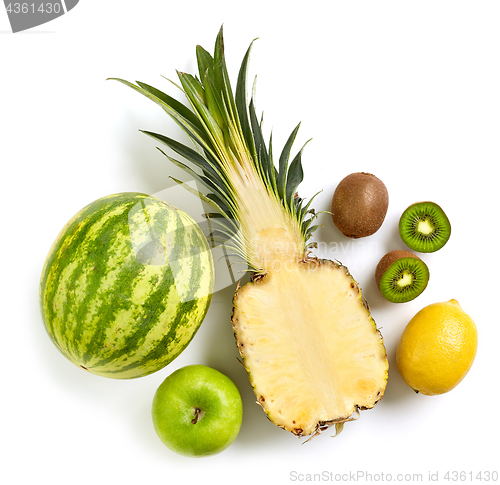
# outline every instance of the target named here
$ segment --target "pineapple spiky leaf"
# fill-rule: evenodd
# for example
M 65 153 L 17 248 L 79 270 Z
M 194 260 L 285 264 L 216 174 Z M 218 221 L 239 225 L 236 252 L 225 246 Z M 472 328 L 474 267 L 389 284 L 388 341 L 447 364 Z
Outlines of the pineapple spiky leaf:
M 279 167 L 277 179 L 277 185 L 278 191 L 280 198 L 285 199 L 286 182 L 287 176 L 287 171 L 291 149 L 297 135 L 298 131 L 300 127 L 300 122 L 293 131 L 286 142 L 279 159 Z
M 202 128 L 198 118 L 194 114 L 191 110 L 181 103 L 174 98 L 163 92 L 145 83 L 136 80 L 137 85 L 143 90 L 143 95 L 146 92 L 157 98 L 158 101 L 154 101 L 165 109 L 166 106 L 169 106 L 188 121 L 194 126 L 200 130 Z
M 247 95 L 246 81 L 248 73 L 248 65 L 251 49 L 253 45 L 252 41 L 243 59 L 240 69 L 237 82 L 235 94 L 235 103 L 237 110 L 241 128 L 244 139 L 250 152 L 254 158 L 257 156 L 257 152 L 254 137 L 249 118 Z
M 286 179 L 286 184 L 285 197 L 287 201 L 289 201 L 291 208 L 293 205 L 293 200 L 296 190 L 303 179 L 303 172 L 301 158 L 303 148 L 299 152 L 290 164 L 288 168 Z
M 178 142 L 175 140 L 160 134 L 144 130 L 140 131 L 145 134 L 167 146 L 177 153 L 190 161 L 204 173 L 210 175 L 213 182 L 214 183 L 223 190 L 227 184 L 227 182 L 216 166 L 198 152 L 187 146 Z

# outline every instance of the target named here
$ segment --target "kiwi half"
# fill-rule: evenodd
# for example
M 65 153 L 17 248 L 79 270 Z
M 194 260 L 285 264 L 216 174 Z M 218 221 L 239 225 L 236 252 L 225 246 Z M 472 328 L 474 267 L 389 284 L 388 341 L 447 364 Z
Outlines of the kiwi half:
M 451 236 L 451 225 L 448 218 L 442 208 L 435 203 L 427 201 L 413 204 L 408 207 L 403 213 L 399 222 L 399 230 L 401 238 L 407 246 L 417 252 L 428 253 L 436 251 L 442 248 Z
M 386 300 L 395 303 L 404 303 L 413 300 L 423 292 L 427 285 L 429 278 L 429 271 L 427 265 L 419 258 L 411 252 L 400 250 L 395 250 L 386 254 L 379 262 L 376 269 L 375 276 L 377 284 L 382 294 Z

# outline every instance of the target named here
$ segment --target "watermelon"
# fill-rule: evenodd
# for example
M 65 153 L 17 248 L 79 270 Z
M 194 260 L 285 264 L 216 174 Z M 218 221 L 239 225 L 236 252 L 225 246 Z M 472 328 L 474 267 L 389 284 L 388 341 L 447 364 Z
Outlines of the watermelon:
M 104 197 L 91 203 L 75 215 L 62 230 L 49 252 L 43 268 L 40 285 L 40 302 L 43 321 L 50 338 L 64 356 L 79 367 L 97 375 L 120 379 L 135 378 L 150 374 L 162 368 L 178 356 L 190 342 L 204 319 L 210 305 L 214 284 L 214 270 L 212 254 L 206 238 L 200 228 L 188 214 L 152 196 L 139 193 L 121 193 Z

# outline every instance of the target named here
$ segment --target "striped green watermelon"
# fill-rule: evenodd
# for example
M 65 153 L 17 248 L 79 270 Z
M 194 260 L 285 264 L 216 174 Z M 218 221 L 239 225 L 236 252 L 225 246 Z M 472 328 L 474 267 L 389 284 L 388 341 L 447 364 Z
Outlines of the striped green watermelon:
M 214 286 L 213 258 L 207 241 L 200 228 L 189 215 L 154 197 L 138 193 L 121 193 L 102 198 L 88 205 L 73 217 L 61 232 L 50 250 L 43 269 L 40 286 L 40 300 L 42 316 L 47 332 L 58 349 L 74 364 L 97 375 L 124 379 L 145 376 L 162 368 L 178 356 L 191 341 L 208 311 Z

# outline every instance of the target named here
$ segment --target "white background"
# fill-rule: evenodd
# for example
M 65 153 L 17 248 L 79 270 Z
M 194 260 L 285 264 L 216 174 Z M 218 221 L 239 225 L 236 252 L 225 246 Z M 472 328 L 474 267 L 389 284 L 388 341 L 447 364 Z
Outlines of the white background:
M 370 473 L 372 481 L 402 478 L 396 474 L 421 474 L 425 483 L 431 473 L 498 471 L 498 344 L 500 340 L 498 309 L 498 164 L 500 157 L 500 3 L 495 1 L 371 1 L 247 2 L 85 0 L 61 18 L 23 33 L 11 34 L 6 12 L 0 7 L 0 150 L 2 195 L 1 348 L 2 483 L 126 483 L 201 483 L 209 479 L 223 483 L 286 483 L 316 472 L 323 481 L 338 474 Z M 150 377 L 120 382 L 91 375 L 67 362 L 51 343 L 43 327 L 38 306 L 38 284 L 44 259 L 60 228 L 82 207 L 101 196 L 124 191 L 156 193 L 172 185 L 168 176 L 187 178 L 155 149 L 155 142 L 137 131 L 144 128 L 180 137 L 179 131 L 156 105 L 121 85 L 105 79 L 112 76 L 147 82 L 181 98 L 174 86 L 160 76 L 175 79 L 175 70 L 195 71 L 195 45 L 199 43 L 211 51 L 220 25 L 224 23 L 228 67 L 234 79 L 247 46 L 256 36 L 250 67 L 251 76 L 258 73 L 257 108 L 265 111 L 265 133 L 274 132 L 276 153 L 297 122 L 302 121 L 296 148 L 312 137 L 303 155 L 305 180 L 299 193 L 306 198 L 323 189 L 314 204 L 317 210 L 328 210 L 335 186 L 352 171 L 371 171 L 385 182 L 391 198 L 387 218 L 377 235 L 354 242 L 343 237 L 323 213 L 315 238 L 322 243 L 322 256 L 341 260 L 358 279 L 384 337 L 390 365 L 388 386 L 383 401 L 333 439 L 328 432 L 306 444 L 270 423 L 256 403 L 245 372 L 238 362 L 230 321 L 232 287 L 215 294 L 209 314 L 192 343 L 176 361 Z M 198 362 L 223 371 L 237 383 L 244 401 L 244 421 L 236 442 L 223 453 L 209 458 L 191 459 L 173 454 L 157 439 L 150 418 L 151 400 L 158 385 L 176 368 Z M 400 378 L 395 363 L 395 348 L 408 320 L 425 305 L 456 298 L 477 323 L 479 338 L 478 354 L 470 373 L 456 389 L 440 397 L 417 396 Z M 397 218 L 410 203 L 428 199 L 441 204 L 454 226 L 451 239 L 440 252 L 424 256 L 431 273 L 430 285 L 418 299 L 403 305 L 390 304 L 380 297 L 373 278 L 376 263 L 386 251 L 405 248 L 397 233 Z

